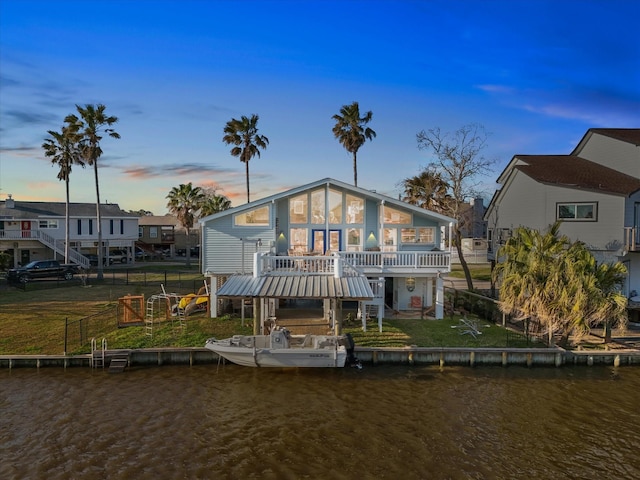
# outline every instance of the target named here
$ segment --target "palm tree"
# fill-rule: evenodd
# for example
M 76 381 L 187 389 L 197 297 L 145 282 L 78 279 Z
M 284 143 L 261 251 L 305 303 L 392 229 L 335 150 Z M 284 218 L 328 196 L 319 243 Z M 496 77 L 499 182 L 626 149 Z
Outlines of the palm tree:
M 555 318 L 548 309 L 555 305 L 551 297 L 555 290 L 544 287 L 564 288 L 559 276 L 562 254 L 569 245 L 567 237 L 559 235 L 559 223 L 555 223 L 544 236 L 539 231 L 522 227 L 515 230 L 514 234 L 498 252 L 498 256 L 501 260 L 496 265 L 493 272 L 494 280 L 501 279 L 500 294 L 500 309 L 507 314 L 514 314 L 540 322 L 548 328 L 549 338 L 553 338 L 553 322 Z
M 232 156 L 239 157 L 240 161 L 245 163 L 246 171 L 247 202 L 250 203 L 249 172 L 249 161 L 256 155 L 260 157 L 260 148 L 265 150 L 269 142 L 268 138 L 263 135 L 259 135 L 257 125 L 259 119 L 258 115 L 254 114 L 249 118 L 243 115 L 240 120 L 233 118 L 225 125 L 223 140 L 226 144 L 235 146 L 231 149 Z
M 351 104 L 343 106 L 340 110 L 340 115 L 337 114 L 332 117 L 336 123 L 332 130 L 335 136 L 348 152 L 352 153 L 353 157 L 354 181 L 354 186 L 357 186 L 357 153 L 359 149 L 366 141 L 376 137 L 376 132 L 366 126 L 372 120 L 372 112 L 368 111 L 363 117 L 360 117 L 359 105 L 357 101 Z
M 49 130 L 47 133 L 51 136 L 42 144 L 46 157 L 51 157 L 52 164 L 57 164 L 60 168 L 57 178 L 65 181 L 66 196 L 65 213 L 65 263 L 69 263 L 69 243 L 70 234 L 69 211 L 69 179 L 72 169 L 72 165 L 76 164 L 84 167 L 79 146 L 79 137 L 76 124 L 69 124 L 62 127 L 61 132 Z
M 626 324 L 626 297 L 619 292 L 627 270 L 621 262 L 598 265 L 592 254 L 582 242 L 570 243 L 568 237 L 559 234 L 560 222 L 555 222 L 544 235 L 538 231 L 522 227 L 516 230 L 513 237 L 497 252 L 501 260 L 494 270 L 494 280 L 501 279 L 500 296 L 500 308 L 506 314 L 515 314 L 538 321 L 547 331 L 551 344 L 555 333 L 560 334 L 560 345 L 566 345 L 572 334 L 576 340 L 596 325 L 604 324 L 606 332 L 611 324 L 616 324 L 624 328 Z
M 105 113 L 106 106 L 101 104 L 95 105 L 88 104 L 83 107 L 76 105 L 77 112 L 79 113 L 80 117 L 73 114 L 67 115 L 65 122 L 76 125 L 81 137 L 80 143 L 83 160 L 88 164 L 94 166 L 94 171 L 96 194 L 97 227 L 98 245 L 98 268 L 97 279 L 103 279 L 103 253 L 101 219 L 99 182 L 98 177 L 98 160 L 103 152 L 100 146 L 100 142 L 104 133 L 113 138 L 119 139 L 120 135 L 116 131 L 109 127 L 117 122 L 118 118 L 114 116 L 107 116 Z
M 192 183 L 180 184 L 179 187 L 173 187 L 166 198 L 168 199 L 167 207 L 170 213 L 176 216 L 176 217 L 186 232 L 186 266 L 190 267 L 190 230 L 193 226 L 196 218 L 196 212 L 200 210 L 205 196 L 200 187 L 193 187 Z
M 200 210 L 200 218 L 205 217 L 231 208 L 231 201 L 227 197 L 223 195 L 213 194 L 214 195 L 206 196 L 201 205 Z
M 442 178 L 441 174 L 431 169 L 424 169 L 419 175 L 404 179 L 400 184 L 404 191 L 403 201 L 420 207 L 429 210 L 445 215 L 449 212 L 452 199 L 448 192 L 449 186 Z

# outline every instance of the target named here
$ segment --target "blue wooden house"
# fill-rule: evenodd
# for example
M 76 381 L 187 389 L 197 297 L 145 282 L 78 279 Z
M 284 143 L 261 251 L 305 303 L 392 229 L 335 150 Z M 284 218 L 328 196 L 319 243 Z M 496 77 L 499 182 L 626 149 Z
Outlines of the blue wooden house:
M 343 302 L 357 302 L 359 316 L 363 319 L 377 317 L 380 328 L 385 309 L 399 311 L 412 310 L 438 318 L 443 318 L 444 289 L 442 276 L 450 271 L 450 252 L 444 248 L 445 235 L 455 220 L 384 195 L 328 178 L 308 184 L 200 219 L 202 271 L 211 281 L 211 316 L 218 316 L 223 299 L 253 300 L 255 324 L 262 330 L 269 320 L 276 318 L 284 300 L 317 300 L 334 330 L 340 330 Z

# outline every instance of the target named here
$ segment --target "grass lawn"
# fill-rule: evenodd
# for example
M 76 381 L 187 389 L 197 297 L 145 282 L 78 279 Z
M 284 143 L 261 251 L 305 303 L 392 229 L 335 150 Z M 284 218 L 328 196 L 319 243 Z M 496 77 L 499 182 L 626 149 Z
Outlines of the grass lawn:
M 119 298 L 129 295 L 144 295 L 145 299 L 160 292 L 164 277 L 163 272 L 146 272 L 146 281 L 133 285 L 90 282 L 90 286 L 82 286 L 79 281 L 55 288 L 36 282 L 28 285 L 26 291 L 14 288 L 4 289 L 0 293 L 0 354 L 63 354 L 66 320 L 72 325 L 69 329 L 72 337 L 81 326 L 77 321 L 83 317 L 92 316 L 82 344 L 79 340 L 67 344 L 66 353 L 86 353 L 91 350 L 87 338 L 95 337 L 99 341 L 106 337 L 109 348 L 202 347 L 208 337 L 225 338 L 234 334 L 250 334 L 252 330 L 251 320 L 246 320 L 243 327 L 239 318 L 227 316 L 211 319 L 203 312 L 188 316 L 186 327 L 179 327 L 174 320 L 154 324 L 153 336 L 146 335 L 144 326 L 117 327 L 117 307 Z M 529 347 L 524 338 L 493 324 L 479 323 L 482 334 L 475 337 L 461 333 L 461 329 L 451 327 L 459 325 L 459 318 L 443 320 L 387 319 L 383 321 L 383 332 L 379 333 L 377 323 L 370 323 L 365 333 L 359 324 L 345 325 L 345 331 L 353 335 L 356 345 L 375 347 L 401 347 L 413 345 L 423 347 Z M 167 289 L 182 294 L 193 293 L 192 285 L 198 285 L 199 279 L 186 279 L 186 286 L 181 289 L 173 288 Z M 105 282 L 109 281 L 108 274 L 105 274 Z
M 468 264 L 471 274 L 472 278 L 477 280 L 486 281 L 491 281 L 491 268 L 489 264 L 484 263 L 482 264 Z M 447 275 L 456 278 L 464 278 L 464 272 L 460 264 L 452 264 L 451 272 Z

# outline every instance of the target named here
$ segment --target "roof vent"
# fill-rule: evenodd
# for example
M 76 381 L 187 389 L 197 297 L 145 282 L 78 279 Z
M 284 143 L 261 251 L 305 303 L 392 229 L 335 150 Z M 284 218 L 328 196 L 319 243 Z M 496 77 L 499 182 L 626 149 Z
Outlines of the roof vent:
M 9 208 L 11 209 L 15 208 L 15 203 L 13 199 L 11 194 L 8 194 L 8 197 L 5 202 L 5 208 Z

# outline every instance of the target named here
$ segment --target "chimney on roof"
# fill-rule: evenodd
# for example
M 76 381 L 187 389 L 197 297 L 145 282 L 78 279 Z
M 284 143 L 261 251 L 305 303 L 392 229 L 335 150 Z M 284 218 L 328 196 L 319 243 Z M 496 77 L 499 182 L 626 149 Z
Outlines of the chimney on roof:
M 8 194 L 8 197 L 5 202 L 5 207 L 8 208 L 12 209 L 15 208 L 15 203 L 13 199 L 12 198 L 12 194 Z

